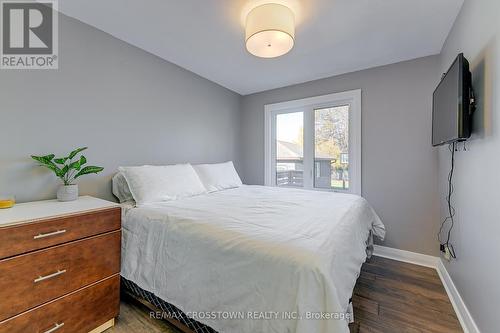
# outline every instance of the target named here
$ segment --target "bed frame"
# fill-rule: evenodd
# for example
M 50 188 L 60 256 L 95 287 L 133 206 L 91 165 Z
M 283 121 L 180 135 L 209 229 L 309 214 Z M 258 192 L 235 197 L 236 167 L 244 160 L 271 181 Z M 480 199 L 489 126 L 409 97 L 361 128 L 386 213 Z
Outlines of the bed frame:
M 141 288 L 133 282 L 122 277 L 121 278 L 121 291 L 122 295 L 139 303 L 146 307 L 153 312 L 160 314 L 161 317 L 156 319 L 166 320 L 184 333 L 216 333 L 218 332 L 208 326 L 188 317 L 185 313 L 173 305 L 163 300 L 152 293 Z M 349 310 L 351 314 L 351 323 L 354 322 L 352 303 L 352 297 L 349 300 Z
M 216 333 L 218 332 L 208 326 L 188 317 L 185 313 L 173 305 L 163 300 L 152 293 L 141 288 L 133 282 L 122 277 L 121 278 L 121 289 L 122 295 L 135 301 L 145 306 L 154 313 L 159 314 L 158 319 L 165 320 L 172 324 L 181 331 L 185 333 Z

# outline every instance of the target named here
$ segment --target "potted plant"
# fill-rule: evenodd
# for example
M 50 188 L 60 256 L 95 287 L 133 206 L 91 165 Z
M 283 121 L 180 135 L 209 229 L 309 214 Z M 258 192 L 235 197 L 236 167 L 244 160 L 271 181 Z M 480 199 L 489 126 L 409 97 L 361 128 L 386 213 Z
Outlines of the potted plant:
M 84 166 L 87 162 L 86 158 L 82 154 L 78 159 L 77 155 L 88 148 L 84 147 L 73 150 L 68 156 L 56 159 L 54 154 L 42 156 L 31 156 L 34 160 L 40 163 L 40 166 L 43 166 L 53 171 L 57 177 L 61 179 L 63 183 L 57 190 L 57 199 L 60 201 L 72 201 L 78 199 L 78 186 L 74 181 L 81 176 L 88 174 L 101 172 L 104 168 L 97 166 Z

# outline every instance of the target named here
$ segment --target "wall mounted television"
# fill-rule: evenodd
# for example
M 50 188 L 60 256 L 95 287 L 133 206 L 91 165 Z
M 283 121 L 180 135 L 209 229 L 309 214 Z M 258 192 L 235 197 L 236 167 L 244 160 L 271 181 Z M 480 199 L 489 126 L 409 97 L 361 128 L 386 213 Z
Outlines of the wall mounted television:
M 471 73 L 469 69 L 469 63 L 462 53 L 457 56 L 449 69 L 443 76 L 441 81 L 435 90 L 433 94 L 432 125 L 432 145 L 437 146 L 466 140 L 470 137 L 472 128 L 472 114 L 474 110 L 474 96 L 472 86 Z

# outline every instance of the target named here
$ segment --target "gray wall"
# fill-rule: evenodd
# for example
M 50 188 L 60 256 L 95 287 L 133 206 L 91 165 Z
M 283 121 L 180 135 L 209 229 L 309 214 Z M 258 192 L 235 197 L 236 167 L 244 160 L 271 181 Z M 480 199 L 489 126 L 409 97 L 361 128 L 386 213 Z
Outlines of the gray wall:
M 73 19 L 60 14 L 60 70 L 0 71 L 0 192 L 15 194 L 19 201 L 54 198 L 58 180 L 46 170 L 34 166 L 29 154 L 65 153 L 78 146 L 90 146 L 85 154 L 90 163 L 105 166 L 103 174 L 82 177 L 79 182 L 82 193 L 112 199 L 110 178 L 119 165 L 129 165 L 186 162 L 210 162 L 236 160 L 238 152 L 239 95 L 181 68 Z
M 457 152 L 456 161 L 454 204 L 456 211 L 456 225 L 452 235 L 452 242 L 459 258 L 446 265 L 447 269 L 482 333 L 499 331 L 500 321 L 498 310 L 500 306 L 500 212 L 499 208 L 500 198 L 500 70 L 500 2 L 496 0 L 466 0 L 459 16 L 446 42 L 441 55 L 441 71 L 445 72 L 459 52 L 463 52 L 470 62 L 473 75 L 473 82 L 478 101 L 478 108 L 474 117 L 474 133 L 466 152 Z M 442 219 L 446 216 L 446 205 L 444 199 L 447 189 L 446 179 L 450 165 L 450 154 L 444 146 L 439 153 L 439 172 Z
M 264 105 L 266 104 L 362 88 L 362 194 L 371 203 L 386 225 L 388 233 L 384 245 L 417 252 L 436 255 L 438 251 L 435 238 L 439 216 L 439 204 L 437 192 L 437 151 L 431 147 L 431 103 L 432 93 L 438 81 L 436 74 L 439 69 L 439 57 L 433 56 L 352 73 L 242 97 L 241 132 L 242 137 L 241 150 L 245 154 L 241 156 L 242 173 L 245 182 L 251 184 L 264 184 Z

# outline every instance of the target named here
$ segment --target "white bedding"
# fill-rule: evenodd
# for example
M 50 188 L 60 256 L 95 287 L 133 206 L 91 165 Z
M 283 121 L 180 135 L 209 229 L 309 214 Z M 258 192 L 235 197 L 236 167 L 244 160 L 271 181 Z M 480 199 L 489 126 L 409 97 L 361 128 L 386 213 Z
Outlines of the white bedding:
M 366 258 L 365 248 L 371 232 L 382 239 L 385 233 L 383 224 L 365 200 L 359 196 L 324 192 L 257 186 L 243 186 L 238 188 L 124 210 L 122 253 L 122 276 L 179 308 L 191 317 L 221 332 L 253 333 L 258 332 L 323 333 L 348 332 L 348 322 L 343 319 L 318 320 L 305 318 L 314 312 L 332 316 L 345 312 L 361 266 Z M 226 319 L 227 315 L 240 317 L 235 319 Z M 267 319 L 254 319 L 265 315 Z

